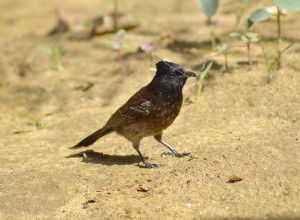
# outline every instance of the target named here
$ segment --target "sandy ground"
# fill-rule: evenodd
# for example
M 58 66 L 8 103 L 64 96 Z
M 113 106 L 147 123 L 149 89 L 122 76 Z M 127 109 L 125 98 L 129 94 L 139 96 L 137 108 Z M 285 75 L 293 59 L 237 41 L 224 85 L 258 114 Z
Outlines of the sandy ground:
M 271 83 L 266 82 L 266 67 L 261 49 L 257 44 L 253 48 L 254 64 L 251 69 L 243 63 L 247 60 L 245 48 L 235 48 L 228 55 L 230 73 L 224 73 L 223 57 L 215 58 L 220 67 L 212 70 L 200 96 L 196 95 L 194 79 L 189 80 L 184 90 L 186 100 L 179 116 L 171 127 L 164 132 L 164 138 L 180 152 L 191 152 L 191 157 L 179 158 L 159 156 L 165 149 L 152 138 L 143 139 L 141 150 L 151 162 L 162 164 L 159 169 L 145 169 L 138 166 L 139 156 L 125 139 L 114 134 L 104 137 L 90 148 L 73 151 L 68 148 L 104 124 L 110 115 L 136 91 L 150 81 L 154 74 L 148 69 L 154 66 L 147 55 L 134 53 L 140 43 L 158 38 L 161 34 L 170 35 L 174 42 L 154 51 L 161 58 L 169 57 L 173 61 L 181 64 L 187 69 L 199 72 L 200 66 L 204 59 L 214 53 L 209 48 L 208 28 L 204 25 L 205 17 L 199 12 L 198 1 L 166 0 L 164 4 L 156 1 L 137 0 L 121 4 L 122 10 L 132 13 L 141 23 L 140 27 L 127 33 L 125 41 L 128 46 L 123 50 L 128 75 L 122 80 L 116 59 L 117 53 L 104 41 L 113 39 L 115 35 L 108 35 L 85 41 L 72 41 L 67 34 L 58 41 L 64 52 L 62 59 L 64 70 L 60 71 L 53 69 L 53 60 L 36 49 L 37 44 L 53 46 L 59 39 L 44 36 L 55 24 L 54 8 L 59 4 L 83 20 L 88 21 L 98 15 L 108 13 L 112 7 L 111 2 L 93 0 L 84 2 L 69 0 L 60 1 L 14 0 L 1 0 L 0 5 L 1 10 L 0 29 L 0 136 L 0 219 L 300 219 L 300 123 L 299 28 L 299 14 L 291 13 L 283 18 L 283 47 L 293 41 L 297 42 L 283 57 L 283 67 Z M 231 46 L 242 45 L 241 41 L 229 39 L 228 34 L 233 28 L 235 19 L 234 14 L 238 7 L 236 1 L 227 1 L 221 5 L 218 17 L 217 35 L 220 40 L 229 42 Z M 276 28 L 274 20 L 256 25 L 268 49 L 274 54 L 276 42 Z M 44 119 L 40 129 L 27 125 L 27 120 L 20 117 L 21 113 L 38 117 L 50 112 L 54 114 Z M 260 6 L 269 6 L 272 2 L 264 1 L 258 5 L 251 5 L 246 14 Z M 88 82 L 94 84 L 90 89 L 83 91 Z M 234 183 L 227 183 L 233 178 L 242 180 Z

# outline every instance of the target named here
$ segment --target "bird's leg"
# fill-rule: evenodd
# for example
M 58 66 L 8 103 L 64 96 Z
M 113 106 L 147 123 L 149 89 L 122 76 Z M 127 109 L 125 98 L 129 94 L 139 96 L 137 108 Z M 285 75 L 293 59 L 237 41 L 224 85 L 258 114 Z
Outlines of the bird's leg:
M 138 153 L 142 160 L 142 164 L 143 162 L 144 164 L 147 168 L 156 168 L 160 166 L 157 164 L 153 164 L 149 163 L 147 159 L 143 156 L 139 149 L 140 142 L 138 141 L 133 141 L 133 146 Z
M 169 155 L 177 157 L 182 157 L 190 155 L 190 153 L 179 153 L 170 145 L 162 140 L 162 133 L 155 135 L 154 136 L 154 137 L 158 142 L 162 144 L 172 152 L 164 152 L 160 155 Z

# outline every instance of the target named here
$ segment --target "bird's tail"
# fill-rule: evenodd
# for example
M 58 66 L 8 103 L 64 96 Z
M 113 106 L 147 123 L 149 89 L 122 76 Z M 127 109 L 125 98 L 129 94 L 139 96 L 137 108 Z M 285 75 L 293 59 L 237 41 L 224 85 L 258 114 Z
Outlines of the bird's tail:
M 85 138 L 77 144 L 70 148 L 71 149 L 75 149 L 83 147 L 86 147 L 93 144 L 95 142 L 100 138 L 114 131 L 113 129 L 108 129 L 110 130 L 104 129 L 106 130 L 100 129 L 96 131 L 87 137 Z

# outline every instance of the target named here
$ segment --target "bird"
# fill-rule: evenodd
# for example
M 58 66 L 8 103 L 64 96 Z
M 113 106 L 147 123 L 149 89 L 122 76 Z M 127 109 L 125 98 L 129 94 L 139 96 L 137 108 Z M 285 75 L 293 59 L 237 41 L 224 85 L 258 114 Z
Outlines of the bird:
M 178 115 L 182 106 L 183 100 L 182 90 L 188 78 L 193 77 L 197 77 L 196 73 L 190 71 L 186 71 L 182 65 L 166 61 L 160 61 L 156 63 L 156 71 L 155 75 L 150 83 L 138 91 L 110 117 L 106 124 L 101 128 L 88 136 L 71 148 L 75 149 L 83 147 L 87 147 L 95 143 L 100 138 L 114 132 L 124 137 L 132 143 L 132 145 L 137 152 L 146 168 L 156 168 L 160 166 L 159 164 L 150 163 L 143 155 L 140 150 L 140 146 L 141 140 L 145 137 L 153 136 L 157 141 L 167 148 L 170 151 L 162 153 L 162 155 L 171 155 L 177 157 L 182 157 L 190 155 L 190 153 L 178 153 L 173 147 L 163 140 L 162 135 L 164 130 L 172 124 Z

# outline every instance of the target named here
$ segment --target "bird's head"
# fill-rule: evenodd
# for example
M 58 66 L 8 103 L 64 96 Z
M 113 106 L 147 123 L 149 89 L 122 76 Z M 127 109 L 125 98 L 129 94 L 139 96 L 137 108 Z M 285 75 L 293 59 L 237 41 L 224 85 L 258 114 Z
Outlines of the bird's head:
M 156 71 L 156 77 L 159 78 L 164 81 L 167 80 L 167 81 L 179 84 L 180 84 L 182 88 L 188 77 L 197 77 L 197 74 L 193 72 L 187 71 L 181 65 L 170 62 L 165 61 L 161 61 L 156 64 L 157 73 Z

